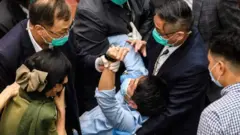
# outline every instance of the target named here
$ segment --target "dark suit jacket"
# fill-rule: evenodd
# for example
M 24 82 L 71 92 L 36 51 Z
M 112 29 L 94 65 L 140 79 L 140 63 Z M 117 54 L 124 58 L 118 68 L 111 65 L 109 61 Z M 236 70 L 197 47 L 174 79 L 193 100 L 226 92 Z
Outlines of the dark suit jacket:
M 185 43 L 176 50 L 165 62 L 160 69 L 157 76 L 161 77 L 167 81 L 168 87 L 166 90 L 164 90 L 167 95 L 167 104 L 166 111 L 160 112 L 158 116 L 152 117 L 146 122 L 144 123 L 142 128 L 137 132 L 137 135 L 154 135 L 154 133 L 158 135 L 196 135 L 199 118 L 201 113 L 205 106 L 206 91 L 208 88 L 210 80 L 208 69 L 208 65 L 207 52 L 206 48 L 200 35 L 196 29 L 192 29 L 192 33 Z M 160 53 L 163 48 L 163 46 L 155 42 L 155 41 L 151 36 L 147 44 L 147 54 L 149 75 L 151 75 L 156 61 Z
M 75 25 L 73 29 L 73 41 L 79 56 L 83 56 L 82 61 L 84 62 L 84 66 L 89 67 L 94 67 L 94 63 L 96 58 L 100 55 L 105 53 L 109 46 L 109 41 L 108 43 L 107 37 L 114 35 L 121 34 L 128 34 L 130 31 L 129 22 L 133 21 L 139 30 L 143 37 L 147 36 L 153 27 L 153 23 L 152 18 L 153 14 L 149 8 L 149 0 L 129 0 L 129 2 L 135 15 L 134 17 L 131 16 L 131 12 L 126 8 L 122 8 L 118 6 L 109 0 L 81 0 L 78 6 L 75 18 Z
M 19 5 L 13 0 L 4 0 L 0 1 L 0 17 L 1 15 L 0 22 L 0 38 L 1 38 L 13 27 L 19 22 L 27 18 L 27 16 L 23 11 Z
M 127 8 L 122 8 L 118 6 L 109 0 L 80 0 L 77 11 L 75 19 L 75 24 L 72 32 L 70 38 L 70 42 L 75 48 L 77 55 L 77 70 L 76 75 L 77 79 L 76 88 L 78 92 L 84 95 L 84 97 L 79 99 L 83 99 L 85 104 L 86 110 L 90 110 L 97 105 L 96 99 L 94 97 L 94 92 L 97 85 L 101 74 L 97 72 L 95 68 L 95 62 L 96 58 L 100 56 L 106 52 L 109 47 L 109 43 L 107 37 L 119 34 L 128 34 L 131 30 L 129 25 L 130 21 L 133 21 L 141 34 L 142 34 L 143 38 L 147 38 L 153 27 L 153 11 L 149 7 L 149 0 L 129 0 L 134 15 L 132 18 L 131 13 Z
M 205 42 L 208 42 L 212 35 L 213 35 L 214 31 L 221 30 L 232 29 L 236 29 L 240 30 L 240 9 L 238 6 L 237 1 L 239 0 L 193 0 L 193 10 L 194 22 L 194 26 L 197 27 Z
M 1 39 L 0 40 L 0 92 L 8 85 L 14 82 L 16 74 L 15 74 L 17 69 L 27 58 L 35 53 L 35 51 L 33 45 L 31 41 L 28 33 L 26 29 L 27 27 L 27 21 L 29 20 L 24 20 L 19 23 L 9 32 Z M 80 131 L 80 128 L 78 118 L 78 108 L 76 98 L 75 90 L 73 84 L 73 78 L 71 73 L 69 76 L 69 82 L 66 88 L 66 107 L 67 105 L 66 114 L 66 126 L 68 134 L 71 134 L 72 128 L 74 128 Z M 66 45 L 61 48 L 58 49 L 61 49 L 65 53 L 68 58 L 72 60 L 72 56 L 68 53 L 65 52 L 70 49 Z

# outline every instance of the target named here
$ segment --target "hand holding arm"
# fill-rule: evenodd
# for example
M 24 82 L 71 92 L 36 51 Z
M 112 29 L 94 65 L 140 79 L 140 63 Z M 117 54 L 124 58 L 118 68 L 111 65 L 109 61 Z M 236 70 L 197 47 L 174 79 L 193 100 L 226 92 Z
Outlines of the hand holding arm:
M 57 109 L 58 114 L 57 115 L 57 129 L 58 135 L 66 135 L 65 124 L 65 90 L 66 89 L 62 90 L 59 96 L 57 96 L 54 98 Z
M 127 42 L 131 44 L 135 49 L 135 52 L 141 51 L 142 54 L 145 58 L 147 56 L 146 49 L 146 41 L 140 40 L 128 40 Z
M 16 83 L 14 83 L 11 85 L 6 87 L 0 95 L 0 112 L 10 98 L 17 95 L 19 91 L 20 86 Z

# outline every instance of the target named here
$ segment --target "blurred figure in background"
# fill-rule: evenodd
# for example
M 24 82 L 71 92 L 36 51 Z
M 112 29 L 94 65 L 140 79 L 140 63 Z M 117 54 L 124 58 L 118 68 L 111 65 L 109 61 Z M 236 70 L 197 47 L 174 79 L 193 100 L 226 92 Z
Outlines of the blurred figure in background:
M 0 14 L 1 18 L 0 19 L 0 38 L 1 38 L 9 31 L 10 31 L 12 27 L 13 27 L 18 23 L 23 20 L 27 18 L 29 13 L 28 8 L 30 0 L 3 0 L 1 1 L 0 2 Z

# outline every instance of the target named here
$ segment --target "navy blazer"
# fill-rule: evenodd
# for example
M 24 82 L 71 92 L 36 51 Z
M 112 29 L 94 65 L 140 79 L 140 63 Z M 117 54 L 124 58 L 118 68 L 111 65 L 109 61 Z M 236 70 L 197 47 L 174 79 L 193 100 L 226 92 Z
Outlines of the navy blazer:
M 27 21 L 29 20 L 24 20 L 19 23 L 9 32 L 1 39 L 0 40 L 0 92 L 8 85 L 14 82 L 15 81 L 16 71 L 17 69 L 27 58 L 35 53 L 35 50 L 31 41 L 27 29 L 26 31 L 27 25 Z M 68 135 L 73 133 L 72 132 L 72 128 L 73 128 L 77 129 L 80 133 L 80 127 L 78 119 L 79 114 L 78 113 L 78 109 L 75 91 L 73 84 L 73 75 L 72 72 L 69 76 L 69 82 L 66 88 L 66 107 L 67 105 L 66 112 L 66 127 Z M 71 53 L 66 53 L 69 48 L 69 46 L 65 45 L 64 46 L 59 48 L 68 58 L 72 60 L 72 56 L 68 54 L 70 54 Z
M 179 47 L 165 62 L 160 69 L 157 76 L 162 77 L 166 81 L 168 85 L 167 89 L 163 90 L 166 94 L 167 105 L 165 112 L 159 112 L 159 115 L 151 118 L 146 122 L 144 123 L 142 128 L 136 133 L 139 135 L 151 135 L 155 134 L 160 135 L 196 135 L 197 129 L 198 124 L 200 115 L 205 106 L 205 102 L 206 92 L 209 86 L 210 79 L 208 69 L 207 49 L 200 35 L 196 29 L 194 28 L 192 32 L 184 44 Z M 164 46 L 158 44 L 151 36 L 147 44 L 147 54 L 149 74 L 150 76 L 153 72 L 153 69 L 156 61 L 160 53 Z

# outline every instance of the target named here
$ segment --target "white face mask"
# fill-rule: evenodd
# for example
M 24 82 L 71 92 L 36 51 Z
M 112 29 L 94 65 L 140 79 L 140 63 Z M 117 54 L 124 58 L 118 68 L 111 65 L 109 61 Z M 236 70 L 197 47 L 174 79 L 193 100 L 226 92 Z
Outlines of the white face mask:
M 221 83 L 220 84 L 219 80 L 221 76 L 219 76 L 217 80 L 214 78 L 211 72 L 215 69 L 218 63 L 216 63 L 211 69 L 210 71 L 209 69 L 209 73 L 211 77 L 211 79 L 217 86 L 222 87 L 223 87 Z

